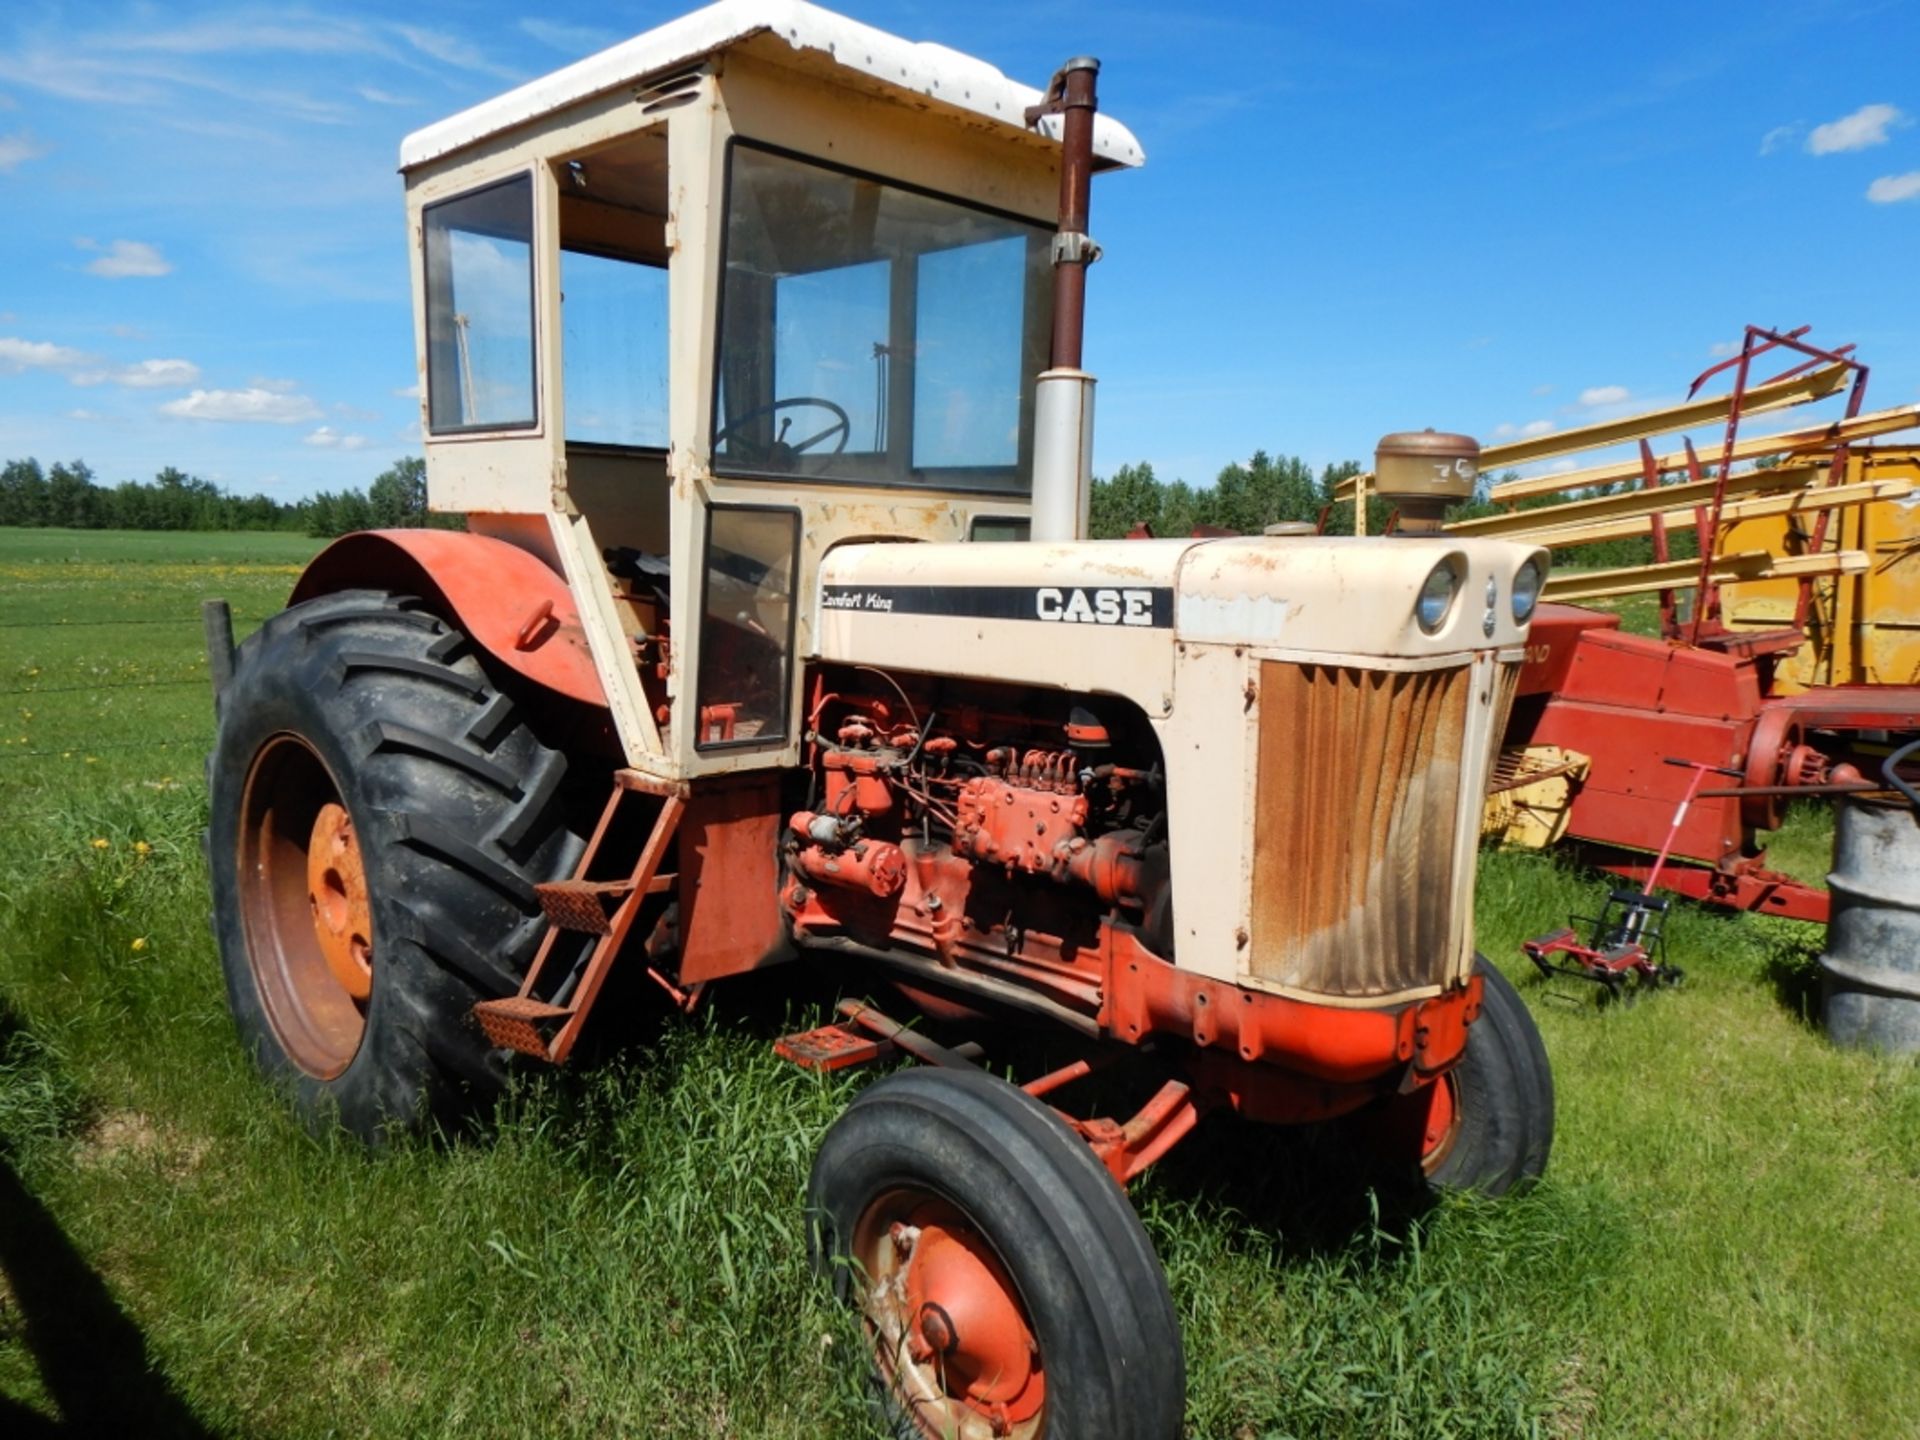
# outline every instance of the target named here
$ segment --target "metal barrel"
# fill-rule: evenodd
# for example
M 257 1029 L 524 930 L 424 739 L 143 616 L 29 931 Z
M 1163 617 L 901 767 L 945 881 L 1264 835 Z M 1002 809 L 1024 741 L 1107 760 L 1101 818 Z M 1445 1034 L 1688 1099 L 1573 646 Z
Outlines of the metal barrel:
M 1836 821 L 1833 868 L 1828 878 L 1831 906 L 1826 952 L 1820 957 L 1824 1017 L 1830 1038 L 1837 1045 L 1902 1054 L 1920 1052 L 1920 813 L 1909 807 L 1848 797 L 1840 800 Z

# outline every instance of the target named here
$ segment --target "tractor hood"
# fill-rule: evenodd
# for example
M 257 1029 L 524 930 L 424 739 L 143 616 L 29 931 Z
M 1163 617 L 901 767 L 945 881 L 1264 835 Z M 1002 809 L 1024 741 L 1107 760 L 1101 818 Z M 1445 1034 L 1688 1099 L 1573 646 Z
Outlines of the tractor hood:
M 822 561 L 811 630 L 817 655 L 824 659 L 1129 694 L 1151 715 L 1166 715 L 1172 709 L 1176 643 L 1225 645 L 1353 661 L 1425 659 L 1521 645 L 1527 629 L 1512 618 L 1513 579 L 1531 557 L 1546 562 L 1539 547 L 1495 541 L 1301 537 L 1034 543 L 849 544 L 831 551 Z M 1414 614 L 1423 585 L 1440 564 L 1453 567 L 1457 583 L 1450 608 L 1429 632 Z

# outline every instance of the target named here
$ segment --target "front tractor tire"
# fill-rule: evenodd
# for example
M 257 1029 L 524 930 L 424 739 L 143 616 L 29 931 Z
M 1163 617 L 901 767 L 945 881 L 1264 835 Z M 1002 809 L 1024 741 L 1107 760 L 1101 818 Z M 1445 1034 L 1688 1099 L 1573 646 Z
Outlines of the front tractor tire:
M 871 1353 L 877 1405 L 899 1440 L 957 1436 L 959 1440 L 1171 1440 L 1180 1433 L 1184 1404 L 1184 1366 L 1179 1328 L 1161 1266 L 1124 1192 L 1082 1139 L 1046 1106 L 1009 1084 L 979 1071 L 916 1069 L 893 1075 L 869 1087 L 828 1131 L 813 1165 L 808 1193 L 814 1265 L 828 1275 L 839 1298 L 858 1309 Z
M 1550 1065 L 1540 1034 L 1525 1003 L 1504 975 L 1481 956 L 1474 967 L 1484 983 L 1480 1017 L 1468 1028 L 1465 1055 L 1450 1071 L 1420 1091 L 1394 1100 L 1377 1128 L 1394 1159 L 1414 1156 L 1423 1183 L 1435 1192 L 1473 1191 L 1493 1196 L 1527 1188 L 1544 1172 L 1553 1142 L 1554 1098 Z
M 240 1037 L 269 1077 L 284 1084 L 309 1124 L 336 1122 L 365 1141 L 450 1123 L 493 1098 L 504 1079 L 503 1061 L 470 1015 L 475 1001 L 513 993 L 543 929 L 533 885 L 564 874 L 579 848 L 564 819 L 565 758 L 536 739 L 512 700 L 491 682 L 466 636 L 409 597 L 349 590 L 303 602 L 272 618 L 239 648 L 232 678 L 220 700 L 217 742 L 209 761 L 210 819 L 206 842 L 215 906 L 213 919 L 229 1002 Z

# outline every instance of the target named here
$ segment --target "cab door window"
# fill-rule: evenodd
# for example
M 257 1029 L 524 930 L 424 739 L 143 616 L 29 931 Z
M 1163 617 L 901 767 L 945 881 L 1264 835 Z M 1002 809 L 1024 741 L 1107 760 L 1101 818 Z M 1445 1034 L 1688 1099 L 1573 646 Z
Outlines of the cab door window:
M 532 428 L 537 422 L 533 311 L 531 177 L 524 175 L 425 208 L 423 215 L 426 277 L 429 425 L 434 434 L 479 430 Z
M 759 745 L 785 740 L 793 644 L 793 587 L 799 548 L 799 516 L 797 510 L 719 505 L 709 515 L 696 696 L 696 744 L 703 749 L 732 745 Z

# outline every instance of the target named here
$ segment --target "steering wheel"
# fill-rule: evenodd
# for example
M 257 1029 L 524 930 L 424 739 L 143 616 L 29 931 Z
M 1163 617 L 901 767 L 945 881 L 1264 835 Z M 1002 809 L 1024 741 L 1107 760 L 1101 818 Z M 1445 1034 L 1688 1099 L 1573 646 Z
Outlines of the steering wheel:
M 784 462 L 807 452 L 831 437 L 838 438 L 830 454 L 844 453 L 850 434 L 850 418 L 847 412 L 835 402 L 819 397 L 799 396 L 780 399 L 738 417 L 713 436 L 712 446 L 716 452 L 736 433 L 755 421 L 788 409 L 812 407 L 829 411 L 836 418 L 826 427 L 799 441 L 789 442 L 785 437 L 792 422 L 790 418 L 780 424 L 771 446 L 762 458 Z

